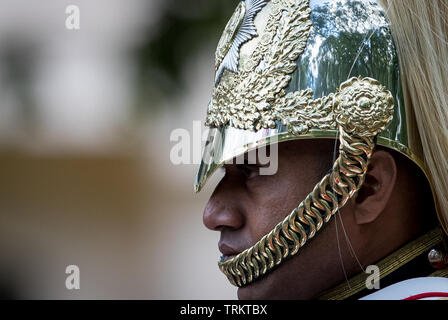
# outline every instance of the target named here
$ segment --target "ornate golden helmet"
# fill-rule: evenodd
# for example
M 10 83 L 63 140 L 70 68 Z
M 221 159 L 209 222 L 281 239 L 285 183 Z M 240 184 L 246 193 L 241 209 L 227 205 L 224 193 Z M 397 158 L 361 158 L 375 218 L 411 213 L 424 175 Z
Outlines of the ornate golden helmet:
M 218 265 L 234 285 L 241 286 L 248 284 L 270 271 L 287 258 L 297 253 L 362 186 L 370 158 L 376 145 L 387 147 L 399 152 L 413 161 L 426 173 L 420 146 L 413 141 L 412 133 L 416 123 L 410 115 L 404 102 L 398 57 L 384 8 L 375 0 L 242 0 L 226 27 L 216 52 L 216 71 L 215 86 L 207 112 L 206 125 L 211 127 L 202 162 L 197 173 L 195 189 L 198 193 L 209 176 L 226 162 L 250 151 L 274 143 L 298 139 L 339 139 L 339 155 L 331 171 L 323 178 L 305 200 L 268 234 L 253 246 L 233 258 Z

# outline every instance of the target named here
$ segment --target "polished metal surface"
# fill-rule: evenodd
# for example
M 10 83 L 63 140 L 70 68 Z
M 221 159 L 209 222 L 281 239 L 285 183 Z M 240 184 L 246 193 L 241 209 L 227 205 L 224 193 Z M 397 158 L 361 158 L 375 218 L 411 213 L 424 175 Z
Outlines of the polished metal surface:
M 240 3 L 231 19 L 226 27 L 225 31 L 222 36 L 218 45 L 216 61 L 216 69 L 215 83 L 219 82 L 224 71 L 226 69 L 232 72 L 237 72 L 239 64 L 240 53 L 240 49 L 242 45 L 251 39 L 257 36 L 257 31 L 254 23 L 254 19 L 257 13 L 266 5 L 269 0 L 245 0 Z
M 409 148 L 405 110 L 402 94 L 398 59 L 388 22 L 383 8 L 374 0 L 342 0 L 338 1 L 320 0 L 310 0 L 309 4 L 311 11 L 310 19 L 312 23 L 312 27 L 305 50 L 299 57 L 296 64 L 297 66 L 285 91 L 286 93 L 309 89 L 313 91 L 315 100 L 333 95 L 341 83 L 354 76 L 369 77 L 377 80 L 392 93 L 395 104 L 394 118 L 391 125 L 378 136 L 378 144 L 397 150 L 410 158 L 423 168 L 422 162 Z M 244 153 L 268 144 L 297 139 L 322 138 L 336 138 L 337 128 L 324 129 L 316 127 L 301 135 L 291 134 L 286 126 L 278 121 L 276 127 L 272 129 L 263 128 L 255 132 L 248 130 L 237 129 L 229 125 L 210 129 L 210 133 L 204 155 L 205 161 L 200 165 L 195 184 L 195 192 L 199 191 L 209 176 L 220 166 L 227 161 Z M 266 6 L 255 20 L 257 26 L 266 26 L 264 20 L 268 16 L 262 12 L 270 8 Z
M 354 76 L 359 77 L 369 77 L 377 80 L 393 94 L 396 107 L 393 124 L 380 134 L 380 136 L 407 146 L 408 139 L 406 128 L 406 119 L 402 94 L 398 56 L 393 41 L 389 24 L 383 8 L 374 0 L 344 0 L 340 1 L 322 0 L 310 0 L 311 18 L 313 26 L 305 52 L 300 56 L 297 62 L 297 67 L 287 91 L 293 91 L 309 89 L 313 90 L 315 99 L 323 97 L 335 92 L 341 83 Z

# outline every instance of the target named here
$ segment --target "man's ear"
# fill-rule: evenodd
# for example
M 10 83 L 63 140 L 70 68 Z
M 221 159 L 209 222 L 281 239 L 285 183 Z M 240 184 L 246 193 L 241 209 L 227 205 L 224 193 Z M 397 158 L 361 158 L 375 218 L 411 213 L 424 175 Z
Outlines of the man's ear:
M 372 156 L 366 176 L 365 181 L 354 200 L 355 218 L 357 224 L 365 224 L 370 223 L 376 220 L 384 210 L 388 203 L 395 186 L 397 178 L 397 168 L 396 163 L 392 155 L 388 152 L 381 150 L 375 152 Z

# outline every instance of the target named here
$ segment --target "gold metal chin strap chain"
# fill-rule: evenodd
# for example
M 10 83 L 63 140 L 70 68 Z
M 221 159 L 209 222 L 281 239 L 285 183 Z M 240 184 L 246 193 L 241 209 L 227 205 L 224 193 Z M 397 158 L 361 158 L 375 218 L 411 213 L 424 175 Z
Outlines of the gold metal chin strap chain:
M 270 232 L 253 246 L 227 261 L 218 263 L 221 270 L 228 278 L 233 285 L 242 286 L 249 284 L 273 269 L 286 259 L 296 254 L 330 219 L 362 186 L 375 145 L 375 137 L 389 125 L 393 118 L 394 103 L 391 93 L 376 80 L 368 78 L 361 79 L 352 78 L 341 85 L 332 101 L 332 113 L 339 132 L 339 156 L 333 166 L 332 172 L 326 175 L 299 206 Z
M 299 206 L 270 232 L 253 246 L 239 254 L 232 259 L 218 264 L 221 270 L 233 285 L 240 287 L 249 284 L 273 269 L 286 259 L 296 254 L 302 246 L 318 232 L 331 218 L 362 186 L 371 156 L 375 147 L 374 136 L 361 137 L 347 134 L 343 128 L 339 126 L 340 138 L 339 158 L 335 161 L 332 172 L 326 175 L 321 181 Z

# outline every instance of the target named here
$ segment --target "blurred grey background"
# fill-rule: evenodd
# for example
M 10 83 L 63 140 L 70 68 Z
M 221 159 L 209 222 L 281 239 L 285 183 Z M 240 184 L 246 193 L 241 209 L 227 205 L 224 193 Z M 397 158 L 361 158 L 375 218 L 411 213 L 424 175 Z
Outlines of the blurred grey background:
M 202 211 L 219 177 L 215 178 L 198 196 L 192 192 L 196 165 L 174 166 L 170 161 L 170 133 L 179 127 L 192 131 L 193 121 L 203 120 L 213 84 L 214 50 L 221 34 L 238 1 L 226 0 L 0 0 L 0 298 L 64 299 L 235 299 L 236 292 L 217 268 L 219 235 L 202 226 Z M 72 263 L 80 267 L 80 290 L 67 290 L 65 268 Z M 67 5 L 77 5 L 80 10 L 80 30 L 68 30 L 65 26 Z

